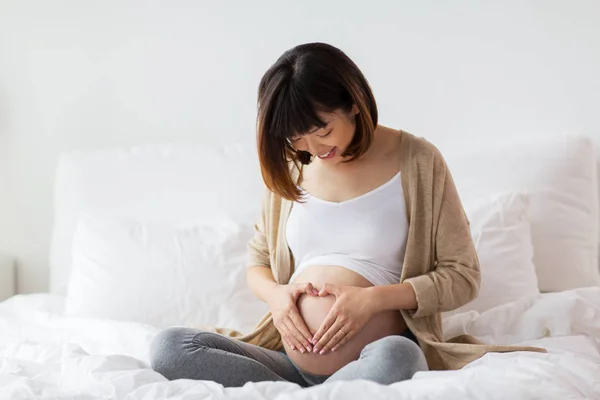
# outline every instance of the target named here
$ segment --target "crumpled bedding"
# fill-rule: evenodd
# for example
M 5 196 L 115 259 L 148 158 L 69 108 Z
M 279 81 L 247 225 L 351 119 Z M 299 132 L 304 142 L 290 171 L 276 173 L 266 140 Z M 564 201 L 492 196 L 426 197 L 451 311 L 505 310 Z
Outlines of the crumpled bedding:
M 0 303 L 0 399 L 125 399 L 129 400 L 156 399 L 366 399 L 531 399 L 600 399 L 600 287 L 591 287 L 562 292 L 536 295 L 494 308 L 482 314 L 472 312 L 453 315 L 444 319 L 445 336 L 450 337 L 463 333 L 469 333 L 489 343 L 529 345 L 545 347 L 548 354 L 522 352 L 501 354 L 490 353 L 457 371 L 433 371 L 417 373 L 412 380 L 386 386 L 364 380 L 328 383 L 308 388 L 285 382 L 248 383 L 242 388 L 224 388 L 215 382 L 187 380 L 168 381 L 149 367 L 148 352 L 149 344 L 159 328 L 143 324 L 105 319 L 67 318 L 62 315 L 64 300 L 61 296 L 46 294 L 18 295 Z

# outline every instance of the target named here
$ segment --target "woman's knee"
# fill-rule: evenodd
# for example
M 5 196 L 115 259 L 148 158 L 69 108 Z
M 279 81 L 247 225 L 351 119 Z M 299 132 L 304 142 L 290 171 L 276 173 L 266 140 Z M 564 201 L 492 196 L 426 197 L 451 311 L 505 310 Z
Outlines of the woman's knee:
M 211 332 L 200 331 L 196 329 L 181 327 L 171 327 L 163 330 L 156 334 L 151 342 L 149 354 L 151 368 L 170 379 L 171 372 L 177 369 L 185 360 L 186 353 L 193 349 L 190 347 L 200 339 L 204 343 L 203 337 L 212 335 Z
M 395 371 L 398 381 L 411 378 L 417 371 L 428 371 L 428 366 L 424 354 L 420 347 L 413 341 L 403 336 L 396 335 L 388 336 L 371 343 L 364 347 L 363 352 L 368 352 L 382 363 L 386 365 L 390 372 Z

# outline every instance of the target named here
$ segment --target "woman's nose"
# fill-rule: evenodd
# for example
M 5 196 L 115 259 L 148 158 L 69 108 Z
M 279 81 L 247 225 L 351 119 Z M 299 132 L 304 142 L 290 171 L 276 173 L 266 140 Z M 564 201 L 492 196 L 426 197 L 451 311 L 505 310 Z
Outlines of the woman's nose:
M 310 137 L 310 135 L 308 135 L 302 139 L 305 141 L 306 151 L 316 156 L 320 150 L 320 146 L 318 142 L 314 137 Z

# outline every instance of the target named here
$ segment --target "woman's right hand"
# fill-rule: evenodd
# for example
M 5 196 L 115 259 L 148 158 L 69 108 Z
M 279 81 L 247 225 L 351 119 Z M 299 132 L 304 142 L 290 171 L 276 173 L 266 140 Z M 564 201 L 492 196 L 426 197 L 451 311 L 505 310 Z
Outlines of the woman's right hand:
M 301 283 L 299 284 L 277 285 L 269 297 L 267 303 L 270 309 L 273 319 L 274 325 L 293 350 L 298 349 L 303 353 L 312 351 L 312 346 L 310 342 L 312 335 L 300 314 L 296 304 L 299 296 L 303 294 L 318 296 L 318 292 L 311 283 Z

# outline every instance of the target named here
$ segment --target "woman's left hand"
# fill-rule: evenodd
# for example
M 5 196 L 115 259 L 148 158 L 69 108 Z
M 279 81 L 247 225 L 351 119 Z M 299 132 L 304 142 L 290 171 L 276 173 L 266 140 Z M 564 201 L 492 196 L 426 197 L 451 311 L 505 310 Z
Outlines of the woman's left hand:
M 370 305 L 372 303 L 365 288 L 354 286 L 342 286 L 326 283 L 319 292 L 318 296 L 323 297 L 330 295 L 334 295 L 336 300 L 320 327 L 313 337 L 314 351 L 320 354 L 326 354 L 329 350 L 334 351 L 349 340 L 363 328 L 375 312 Z

